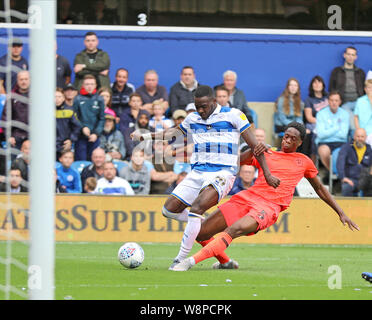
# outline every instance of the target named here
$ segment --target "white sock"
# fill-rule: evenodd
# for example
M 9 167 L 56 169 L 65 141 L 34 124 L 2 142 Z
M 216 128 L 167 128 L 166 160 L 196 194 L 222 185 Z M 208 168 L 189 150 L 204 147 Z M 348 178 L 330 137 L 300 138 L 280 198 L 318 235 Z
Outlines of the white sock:
M 188 221 L 184 231 L 184 233 L 179 252 L 176 258 L 174 258 L 180 261 L 184 260 L 188 255 L 192 248 L 195 240 L 200 230 L 202 217 L 200 216 L 192 216 L 192 212 L 188 217 Z
M 188 220 L 189 211 L 188 209 L 184 209 L 181 213 L 173 213 L 169 211 L 163 207 L 162 211 L 163 215 L 169 218 L 179 221 L 183 222 L 187 222 Z
M 179 213 L 176 219 L 179 221 L 186 222 L 188 221 L 189 210 L 188 209 L 184 209 L 181 213 Z

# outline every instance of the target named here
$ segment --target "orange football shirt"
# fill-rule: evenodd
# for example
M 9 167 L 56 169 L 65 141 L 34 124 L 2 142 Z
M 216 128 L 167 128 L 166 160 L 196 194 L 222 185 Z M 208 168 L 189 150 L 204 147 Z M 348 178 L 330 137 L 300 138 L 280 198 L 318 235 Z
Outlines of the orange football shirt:
M 257 160 L 253 158 L 251 163 L 246 163 L 254 166 L 259 169 L 258 177 L 253 186 L 237 194 L 242 200 L 246 197 L 253 193 L 269 201 L 281 206 L 284 211 L 291 203 L 296 186 L 303 177 L 310 178 L 317 176 L 318 171 L 312 160 L 302 153 L 292 152 L 294 153 L 285 153 L 281 151 L 271 151 L 271 153 L 265 153 L 266 161 L 272 175 L 280 179 L 280 185 L 276 189 L 268 185 L 263 174 L 263 172 Z

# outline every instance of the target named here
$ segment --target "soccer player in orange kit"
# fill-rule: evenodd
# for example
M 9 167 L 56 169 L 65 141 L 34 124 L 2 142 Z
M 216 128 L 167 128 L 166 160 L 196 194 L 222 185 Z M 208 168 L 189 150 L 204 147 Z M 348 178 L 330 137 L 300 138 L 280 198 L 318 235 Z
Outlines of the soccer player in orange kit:
M 276 222 L 280 212 L 288 208 L 292 199 L 297 184 L 304 176 L 308 180 L 320 198 L 330 206 L 338 215 L 341 222 L 352 230 L 359 230 L 358 226 L 346 215 L 317 177 L 318 171 L 309 157 L 295 151 L 301 145 L 306 133 L 304 125 L 297 122 L 292 122 L 287 127 L 281 145 L 281 151 L 273 151 L 267 150 L 266 159 L 269 168 L 272 174 L 281 180 L 281 184 L 276 189 L 268 185 L 263 177 L 262 170 L 254 157 L 255 149 L 253 153 L 250 149 L 240 156 L 240 164 L 250 164 L 259 168 L 259 175 L 253 186 L 236 194 L 228 201 L 218 207 L 202 224 L 197 240 L 206 242 L 205 246 L 198 252 L 191 257 L 185 259 L 175 266 L 173 271 L 186 271 L 196 264 L 204 260 L 220 254 L 229 246 L 233 239 L 245 235 L 252 235 L 267 228 Z M 211 239 L 216 233 L 220 234 Z M 262 144 L 262 148 L 267 148 Z

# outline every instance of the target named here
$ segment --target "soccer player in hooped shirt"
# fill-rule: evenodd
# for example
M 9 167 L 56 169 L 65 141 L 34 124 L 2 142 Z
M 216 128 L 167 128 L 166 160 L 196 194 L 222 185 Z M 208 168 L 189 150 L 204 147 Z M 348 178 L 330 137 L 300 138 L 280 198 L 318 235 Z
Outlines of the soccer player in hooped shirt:
M 192 257 L 185 259 L 173 267 L 172 271 L 186 271 L 196 264 L 206 259 L 217 255 L 221 255 L 224 251 L 235 238 L 245 235 L 252 235 L 267 228 L 276 222 L 279 213 L 289 207 L 297 183 L 304 177 L 308 180 L 320 198 L 330 206 L 338 215 L 341 222 L 352 230 L 359 230 L 358 226 L 344 213 L 327 189 L 323 186 L 317 176 L 318 172 L 312 161 L 303 154 L 295 152 L 302 142 L 306 134 L 306 130 L 302 123 L 292 122 L 286 128 L 281 146 L 283 151 L 268 151 L 265 156 L 268 165 L 273 175 L 279 178 L 281 182 L 279 187 L 275 189 L 268 185 L 263 178 L 262 170 L 256 159 L 253 157 L 258 150 L 248 151 L 242 154 L 240 160 L 240 164 L 250 164 L 259 167 L 259 175 L 253 186 L 232 196 L 230 200 L 223 204 L 204 221 L 197 239 L 199 241 L 206 240 L 219 233 L 214 239 Z
M 132 135 L 132 140 L 170 140 L 177 137 L 190 134 L 194 144 L 194 150 L 190 161 L 192 169 L 182 182 L 176 187 L 163 206 L 162 212 L 165 217 L 187 222 L 179 252 L 169 269 L 172 270 L 173 266 L 187 257 L 200 230 L 203 213 L 215 205 L 228 194 L 234 183 L 238 162 L 238 150 L 240 135 L 253 150 L 258 146 L 254 136 L 249 129 L 250 125 L 246 117 L 239 109 L 222 107 L 217 104 L 213 94 L 213 90 L 208 86 L 199 86 L 196 90 L 194 96 L 196 112 L 190 113 L 179 126 L 167 129 L 161 132 L 142 134 L 136 131 Z M 280 180 L 273 176 L 268 169 L 265 159 L 264 148 L 258 148 L 257 159 L 263 169 L 264 175 L 268 184 L 274 188 L 279 186 Z M 237 264 L 223 253 L 216 257 L 223 268 L 237 268 Z M 200 245 L 205 246 L 209 241 L 202 241 Z

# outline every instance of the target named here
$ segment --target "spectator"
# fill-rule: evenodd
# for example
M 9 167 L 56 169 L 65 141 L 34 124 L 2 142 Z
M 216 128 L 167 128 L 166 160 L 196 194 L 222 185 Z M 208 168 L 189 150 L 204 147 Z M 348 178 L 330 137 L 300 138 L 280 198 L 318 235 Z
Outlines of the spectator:
M 17 83 L 13 90 L 13 93 L 19 95 L 12 98 L 10 102 L 11 104 L 11 119 L 7 119 L 6 111 L 7 107 L 5 106 L 3 111 L 2 120 L 6 121 L 7 120 L 17 121 L 21 123 L 16 126 L 12 126 L 11 131 L 11 136 L 8 142 L 13 147 L 20 149 L 23 142 L 28 139 L 29 110 L 29 105 L 28 101 L 30 85 L 30 75 L 28 71 L 20 71 L 17 75 Z
M 13 168 L 17 168 L 21 170 L 22 179 L 27 182 L 29 180 L 28 176 L 30 161 L 30 140 L 25 140 L 22 144 L 21 148 L 21 152 L 14 160 L 11 165 Z
M 61 184 L 58 178 L 57 174 L 56 169 L 53 170 L 55 182 L 55 191 L 56 195 L 58 193 L 65 193 L 67 192 L 65 187 L 61 185 Z
M 187 176 L 188 173 L 183 171 L 178 174 L 177 180 L 172 183 L 167 189 L 165 192 L 165 194 L 171 194 L 173 191 L 177 186 L 177 185 L 181 183 L 183 179 Z
M 155 128 L 155 132 L 165 131 L 164 130 L 173 126 L 173 121 L 165 116 L 164 114 L 165 112 L 161 101 L 157 100 L 156 99 L 153 103 L 153 116 L 150 120 L 149 125 L 154 128 Z
M 370 146 L 366 144 L 366 132 L 363 128 L 355 129 L 354 136 L 354 140 L 353 144 L 346 143 L 341 148 L 337 160 L 337 167 L 338 177 L 342 183 L 342 196 L 357 196 L 359 191 L 358 184 L 361 172 L 363 168 L 369 168 L 372 164 L 372 150 Z
M 165 150 L 168 146 L 167 142 L 163 141 L 154 141 L 154 153 L 152 159 L 152 163 L 156 172 L 161 174 L 158 176 L 151 176 L 152 180 L 151 183 L 151 187 L 150 194 L 164 194 L 168 188 L 173 182 L 177 180 L 178 176 L 173 170 L 174 164 L 174 159 L 170 159 L 165 156 Z
M 127 158 L 131 156 L 134 148 L 140 143 L 132 140 L 130 136 L 131 133 L 139 129 L 143 133 L 154 132 L 154 128 L 149 125 L 151 115 L 145 110 L 140 110 L 137 119 L 136 123 L 134 127 L 130 126 L 129 128 L 124 129 L 124 134 L 125 145 L 127 152 Z M 152 145 L 151 141 L 142 141 L 141 145 L 145 152 L 145 158 L 151 157 L 152 153 Z
M 354 116 L 355 128 L 365 128 L 367 135 L 372 134 L 372 78 L 365 80 L 365 90 L 366 94 L 363 96 L 357 99 L 355 108 L 354 112 Z
M 366 168 L 362 170 L 358 184 L 358 187 L 361 192 L 363 197 L 372 197 L 372 165 L 368 168 Z
M 100 145 L 99 138 L 103 130 L 105 119 L 104 110 L 105 108 L 103 98 L 98 95 L 96 89 L 96 80 L 94 76 L 90 75 L 86 75 L 83 81 L 83 85 L 79 95 L 75 98 L 73 107 L 76 114 L 81 123 L 82 130 L 75 145 L 75 154 L 76 160 L 85 160 L 90 159 L 93 150 Z
M 328 95 L 325 89 L 325 84 L 323 78 L 317 75 L 318 76 L 313 77 L 310 83 L 309 88 L 309 95 L 306 99 L 304 103 L 304 123 L 307 130 L 307 134 L 304 141 L 302 145 L 302 149 L 306 155 L 308 155 L 313 161 L 315 164 L 317 152 L 316 150 L 315 139 L 316 115 L 319 111 L 328 106 Z
M 65 103 L 65 99 L 64 92 L 61 88 L 57 88 L 55 93 L 56 113 L 56 144 L 57 160 L 63 151 L 67 151 L 71 150 L 73 145 L 77 140 L 80 132 L 81 126 L 72 107 L 67 106 Z
M 79 173 L 75 170 L 70 167 L 74 161 L 74 153 L 71 151 L 63 151 L 59 159 L 61 166 L 56 169 L 58 179 L 63 187 L 65 188 L 67 193 L 82 193 L 82 186 L 80 177 Z
M 274 119 L 275 133 L 283 133 L 286 127 L 290 122 L 294 121 L 298 122 L 303 123 L 303 119 L 302 115 L 304 107 L 304 103 L 301 99 L 300 86 L 298 80 L 294 78 L 290 78 L 287 82 L 284 90 L 278 99 L 276 103 L 276 111 Z
M 74 84 L 77 89 L 80 90 L 82 86 L 85 75 L 92 74 L 96 78 L 96 82 L 97 88 L 104 87 L 110 87 L 109 71 L 110 63 L 110 59 L 108 53 L 98 48 L 99 41 L 97 35 L 93 32 L 86 32 L 85 37 L 84 44 L 86 48 L 76 55 L 74 61 L 75 82 Z
M 194 103 L 192 103 L 194 102 L 190 103 L 186 106 L 185 110 L 188 116 L 189 113 L 196 112 L 196 108 Z
M 237 178 L 234 182 L 234 184 L 230 192 L 229 191 L 229 195 L 233 195 L 243 190 L 245 190 L 252 186 L 254 184 L 255 176 L 255 172 L 256 170 L 254 166 L 250 165 L 242 165 L 240 168 L 239 172 L 239 176 Z
M 139 111 L 142 109 L 142 100 L 141 96 L 137 93 L 132 93 L 130 96 L 129 101 L 130 111 L 129 113 L 125 112 L 123 112 L 120 116 L 119 126 L 122 133 L 124 135 L 125 130 L 129 128 L 133 128 L 136 124 Z
M 80 24 L 85 23 L 83 13 L 78 13 L 72 10 L 72 0 L 59 0 L 58 2 L 57 17 L 57 23 L 60 24 Z
M 336 91 L 329 93 L 328 102 L 329 100 L 329 105 L 318 112 L 316 116 L 316 133 L 317 131 L 316 143 L 318 147 L 318 153 L 321 161 L 325 168 L 329 171 L 330 156 L 333 151 L 347 142 L 349 127 L 349 117 L 348 112 L 341 108 L 340 109 L 341 101 L 341 95 Z
M 137 89 L 136 92 L 141 95 L 143 103 L 143 108 L 147 110 L 152 115 L 152 104 L 155 100 L 159 100 L 162 104 L 165 113 L 168 108 L 168 96 L 167 91 L 165 87 L 158 84 L 159 78 L 157 72 L 154 70 L 148 70 L 144 76 L 144 84 Z
M 129 165 L 121 169 L 119 176 L 128 181 L 133 190 L 136 195 L 148 195 L 150 191 L 151 176 L 149 168 L 144 164 L 145 158 L 144 150 L 140 149 L 134 149 L 131 158 Z
M 92 158 L 91 156 L 92 164 L 89 165 L 85 167 L 81 173 L 81 181 L 83 186 L 85 186 L 87 179 L 91 177 L 95 178 L 97 180 L 103 177 L 103 165 L 106 159 L 106 155 L 104 150 L 101 148 L 96 148 L 92 153 Z
M 187 115 L 186 111 L 179 109 L 174 112 L 172 117 L 174 121 L 174 126 L 177 126 L 182 123 L 182 122 L 187 116 Z
M 105 7 L 105 1 L 103 0 L 93 0 L 93 4 L 90 4 L 90 10 L 88 10 L 87 17 L 86 16 L 87 22 L 88 24 L 95 25 L 119 25 L 119 17 L 116 10 L 114 9 L 109 9 Z
M 70 83 L 63 87 L 65 98 L 65 103 L 68 107 L 72 107 L 73 105 L 74 100 L 78 93 L 77 89 L 76 89 L 72 83 Z
M 93 194 L 95 189 L 97 185 L 97 179 L 94 177 L 90 177 L 86 179 L 84 186 L 84 192 L 87 193 Z
M 131 94 L 135 91 L 134 86 L 128 82 L 128 78 L 129 74 L 128 70 L 124 68 L 120 68 L 116 71 L 115 80 L 112 86 L 112 100 L 111 107 L 119 118 L 123 112 L 130 113 L 130 109 L 129 102 Z
M 345 49 L 343 56 L 344 60 L 343 66 L 340 66 L 333 69 L 330 77 L 329 88 L 330 91 L 336 91 L 340 92 L 342 101 L 343 103 L 342 107 L 349 112 L 351 129 L 354 130 L 354 125 L 353 112 L 355 108 L 355 104 L 357 99 L 364 94 L 364 90 L 365 72 L 361 69 L 356 66 L 355 62 L 357 59 L 357 49 L 351 46 L 350 46 Z
M 12 40 L 11 55 L 11 62 L 12 66 L 11 77 L 11 91 L 13 90 L 18 80 L 17 76 L 18 72 L 24 70 L 28 70 L 28 61 L 21 55 L 23 50 L 23 43 L 21 39 L 16 38 Z M 4 71 L 0 71 L 0 94 L 6 93 L 7 79 L 7 73 Z M 8 57 L 6 53 L 5 55 L 0 58 L 0 69 L 1 67 L 5 68 L 7 64 Z
M 119 122 L 120 119 L 118 118 L 116 113 L 112 108 L 112 94 L 110 89 L 109 88 L 101 87 L 98 91 L 98 93 L 103 99 L 105 107 L 105 114 L 109 113 L 110 114 L 113 116 L 114 116 L 115 122 L 115 124 Z
M 193 67 L 189 66 L 184 66 L 181 71 L 180 81 L 176 83 L 171 87 L 169 96 L 170 112 L 172 116 L 174 112 L 179 109 L 185 110 L 186 106 L 190 103 L 194 103 L 194 93 L 196 89 L 199 85 L 198 81 L 195 79 L 195 73 Z
M 230 106 L 234 108 L 236 108 L 242 111 L 247 117 L 252 119 L 252 115 L 250 110 L 247 104 L 247 101 L 244 92 L 236 87 L 237 81 L 237 75 L 236 71 L 228 70 L 224 72 L 223 77 L 223 86 L 228 90 L 229 94 L 229 98 Z M 218 88 L 216 86 L 214 89 Z
M 116 176 L 116 169 L 114 164 L 110 161 L 106 161 L 103 166 L 103 177 L 98 180 L 96 188 L 94 192 L 99 194 L 114 195 L 135 195 L 135 194 L 129 183 L 124 179 Z
M 28 192 L 28 189 L 24 186 L 22 184 L 22 180 L 21 171 L 17 168 L 11 168 L 10 171 L 10 192 L 13 193 Z
M 116 129 L 115 117 L 115 113 L 111 110 L 107 110 L 105 114 L 105 122 L 102 134 L 100 136 L 100 147 L 105 150 L 106 154 L 112 158 L 110 159 L 120 160 L 124 159 L 126 155 L 126 152 L 124 138 L 121 132 Z
M 231 107 L 231 105 L 229 99 L 229 90 L 227 89 L 223 85 L 215 88 L 215 94 L 217 103 L 223 107 Z
M 70 83 L 71 77 L 71 73 L 72 73 L 69 61 L 64 57 L 60 55 L 56 52 L 56 87 L 63 88 L 69 83 Z M 57 52 L 57 43 L 56 45 L 56 50 Z
M 258 143 L 267 143 L 265 142 L 266 138 L 266 133 L 264 129 L 260 128 L 255 128 L 254 133 L 256 139 Z

